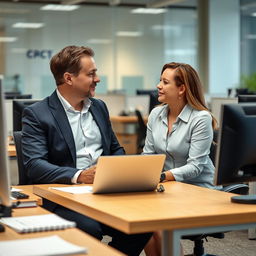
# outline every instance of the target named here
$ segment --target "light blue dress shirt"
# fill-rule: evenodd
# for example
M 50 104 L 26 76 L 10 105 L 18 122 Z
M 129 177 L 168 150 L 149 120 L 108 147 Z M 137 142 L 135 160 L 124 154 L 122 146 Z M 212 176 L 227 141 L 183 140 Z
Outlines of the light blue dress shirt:
M 103 151 L 100 132 L 99 128 L 94 120 L 92 115 L 89 111 L 90 105 L 91 107 L 91 102 L 89 98 L 85 99 L 82 111 L 75 110 L 65 99 L 60 93 L 57 88 L 57 95 L 61 102 L 61 103 L 65 110 L 68 119 L 70 124 L 74 139 L 76 150 L 76 168 L 80 169 L 75 175 L 72 180 L 72 183 L 76 183 L 79 175 L 82 170 L 87 168 L 97 163 L 98 158 L 102 153 Z
M 172 127 L 172 131 L 168 134 L 168 123 L 167 119 L 169 106 L 165 105 L 159 106 L 153 109 L 149 115 L 147 127 L 147 135 L 143 152 L 143 154 L 153 154 L 157 153 L 166 155 L 166 160 L 164 166 L 164 171 L 170 170 L 174 176 L 175 180 L 187 183 L 210 188 L 215 188 L 213 184 L 215 168 L 209 156 L 211 143 L 213 139 L 212 118 L 209 112 L 196 110 L 187 104 L 180 113 Z

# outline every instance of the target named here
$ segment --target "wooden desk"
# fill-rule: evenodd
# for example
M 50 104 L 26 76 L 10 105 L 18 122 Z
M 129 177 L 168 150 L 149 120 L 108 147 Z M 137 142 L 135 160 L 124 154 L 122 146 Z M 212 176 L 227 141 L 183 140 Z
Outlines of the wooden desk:
M 112 248 L 104 244 L 87 234 L 83 232 L 76 228 L 71 228 L 63 230 L 55 231 L 40 232 L 25 234 L 20 234 L 6 226 L 5 232 L 0 232 L 0 240 L 8 240 L 19 239 L 32 238 L 48 236 L 53 235 L 57 235 L 65 240 L 77 245 L 85 247 L 89 250 L 87 255 L 96 256 L 109 255 L 118 256 L 122 256 L 123 254 Z M 35 207 L 31 208 L 15 209 L 13 211 L 13 216 L 25 216 L 45 214 L 50 213 L 44 209 L 40 207 Z M 86 254 L 81 254 L 84 255 Z
M 16 150 L 15 145 L 8 145 L 8 149 L 7 147 L 8 152 L 8 156 L 11 157 L 16 156 Z
M 64 185 L 34 185 L 34 193 L 76 211 L 89 216 L 108 225 L 127 233 L 136 233 L 153 231 L 158 230 L 164 230 L 163 249 L 163 255 L 179 255 L 179 240 L 182 235 L 198 234 L 208 232 L 217 232 L 221 231 L 245 229 L 256 226 L 256 209 L 255 205 L 249 205 L 235 204 L 230 202 L 230 197 L 234 194 L 194 186 L 177 182 L 168 182 L 164 184 L 165 188 L 165 193 L 152 192 L 142 193 L 133 193 L 113 194 L 97 195 L 89 194 L 75 195 L 51 189 L 52 186 L 66 186 Z

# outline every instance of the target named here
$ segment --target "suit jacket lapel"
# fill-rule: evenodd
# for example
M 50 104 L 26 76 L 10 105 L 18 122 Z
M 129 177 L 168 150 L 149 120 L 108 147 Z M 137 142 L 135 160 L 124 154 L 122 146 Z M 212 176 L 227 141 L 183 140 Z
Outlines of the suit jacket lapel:
M 73 160 L 76 167 L 76 150 L 73 135 L 67 116 L 63 107 L 57 95 L 56 91 L 50 96 L 49 101 L 49 103 L 50 109 L 56 121 L 65 140 L 67 144 L 71 154 Z

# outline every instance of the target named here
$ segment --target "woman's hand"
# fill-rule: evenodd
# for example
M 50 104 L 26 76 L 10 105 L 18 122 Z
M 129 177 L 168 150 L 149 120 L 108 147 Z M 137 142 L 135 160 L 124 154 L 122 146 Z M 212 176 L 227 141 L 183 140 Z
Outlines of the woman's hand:
M 166 176 L 166 180 L 169 181 L 175 181 L 175 179 L 171 171 L 167 171 L 165 172 Z

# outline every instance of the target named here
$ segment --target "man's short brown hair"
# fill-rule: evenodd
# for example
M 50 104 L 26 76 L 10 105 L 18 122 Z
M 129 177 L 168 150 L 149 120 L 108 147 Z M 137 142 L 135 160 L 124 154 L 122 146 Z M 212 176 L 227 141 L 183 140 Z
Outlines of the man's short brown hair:
M 65 72 L 69 72 L 77 76 L 81 69 L 80 60 L 80 59 L 85 56 L 89 56 L 93 57 L 94 56 L 94 52 L 91 48 L 82 46 L 68 46 L 64 48 L 60 51 L 60 52 L 53 56 L 50 62 L 50 68 L 53 75 L 55 79 L 56 83 L 57 86 L 64 83 L 63 76 Z

